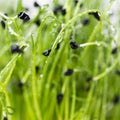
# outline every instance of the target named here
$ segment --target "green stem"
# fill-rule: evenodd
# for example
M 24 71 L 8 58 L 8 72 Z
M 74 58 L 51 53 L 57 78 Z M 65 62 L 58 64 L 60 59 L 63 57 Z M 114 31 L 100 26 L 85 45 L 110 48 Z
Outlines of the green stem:
M 113 70 L 113 68 L 117 65 L 118 61 L 117 59 L 112 66 L 108 68 L 102 73 L 94 77 L 93 76 L 93 81 L 96 81 L 104 77 Z
M 6 19 L 9 19 L 9 17 L 8 17 L 2 13 L 0 11 L 0 16 Z
M 36 73 L 35 69 L 36 63 L 36 52 L 34 40 L 32 35 L 31 34 L 32 44 L 32 89 L 33 99 L 34 107 L 37 119 L 40 120 L 42 120 L 41 112 L 39 107 L 38 96 L 37 82 Z
M 73 92 L 72 103 L 70 115 L 70 120 L 73 120 L 75 112 L 75 108 L 76 96 L 76 90 L 75 85 L 76 87 L 75 79 L 73 79 L 72 86 Z M 73 78 L 74 78 L 74 77 L 73 76 Z
M 36 116 L 38 120 L 42 120 L 42 118 L 39 106 L 38 97 L 37 84 L 37 82 L 35 70 L 35 67 L 36 63 L 35 65 L 36 58 L 34 53 L 33 52 L 32 61 L 32 89 L 33 99 L 34 105 Z
M 89 42 L 82 44 L 79 45 L 79 47 L 84 47 L 88 46 L 95 45 L 99 46 L 103 44 L 100 42 L 96 42 L 98 41 L 94 42 Z
M 90 12 L 97 11 L 95 10 L 89 10 L 87 11 L 86 11 L 82 13 L 81 13 L 74 17 L 65 24 L 63 28 L 62 28 L 55 41 L 52 47 L 52 50 L 50 56 L 49 56 L 47 61 L 48 61 L 44 69 L 44 72 L 43 73 L 45 77 L 46 75 L 47 71 L 46 73 L 48 66 L 48 64 L 50 60 L 55 48 L 56 48 L 56 46 L 59 41 L 60 37 L 61 37 L 63 32 L 67 27 L 75 22 L 75 20 L 76 20 L 80 17 Z M 52 73 L 54 69 L 58 59 L 59 59 L 60 56 L 58 55 L 55 60 L 55 64 L 54 62 L 52 69 L 50 73 L 49 79 L 48 81 L 50 81 L 52 76 L 51 72 Z M 60 53 L 59 52 L 59 54 L 60 54 Z M 43 86 L 43 85 L 42 84 L 42 86 Z
M 54 50 L 58 42 L 60 37 L 65 29 L 73 24 L 78 18 L 83 16 L 84 15 L 89 13 L 90 12 L 94 12 L 99 10 L 96 9 L 92 9 L 94 10 L 88 10 L 84 12 L 77 15 L 67 22 L 61 30 L 56 39 L 52 47 L 53 51 Z M 54 52 L 51 52 L 51 56 L 52 54 Z

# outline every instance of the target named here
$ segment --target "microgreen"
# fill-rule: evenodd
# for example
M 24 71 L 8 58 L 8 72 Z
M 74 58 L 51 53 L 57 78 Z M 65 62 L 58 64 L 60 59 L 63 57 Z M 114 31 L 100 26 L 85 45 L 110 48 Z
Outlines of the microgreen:
M 71 0 L 63 1 L 63 3 L 58 0 L 53 0 L 51 8 L 47 5 L 42 5 L 35 1 L 32 5 L 36 12 L 33 16 L 29 11 L 24 11 L 25 9 L 22 4 L 22 0 L 18 0 L 15 9 L 14 6 L 8 8 L 0 6 L 0 79 L 0 120 L 52 120 L 119 120 L 120 98 L 119 92 L 120 90 L 120 62 L 119 64 L 120 56 L 119 49 L 120 51 L 119 17 L 112 16 L 116 18 L 116 23 L 112 23 L 111 17 L 108 13 L 111 11 L 114 1 L 108 0 L 95 1 Z M 119 8 L 116 14 L 119 16 L 120 10 Z M 28 9 L 31 11 L 32 7 Z M 8 0 L 7 2 L 11 4 Z

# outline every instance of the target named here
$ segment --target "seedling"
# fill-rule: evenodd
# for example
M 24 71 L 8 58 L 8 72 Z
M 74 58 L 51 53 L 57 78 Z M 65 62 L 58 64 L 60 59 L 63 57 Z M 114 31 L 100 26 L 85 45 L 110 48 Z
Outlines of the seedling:
M 26 12 L 21 0 L 18 0 L 17 5 L 12 4 L 12 7 L 6 7 L 6 1 L 2 6 L 0 3 L 0 20 L 1 24 L 0 29 L 0 120 L 77 120 L 120 120 L 119 112 L 120 108 L 120 103 L 119 105 L 120 98 L 119 94 L 114 93 L 119 93 L 120 89 L 120 51 L 120 45 L 119 41 L 120 37 L 119 30 L 120 18 L 119 16 L 120 10 L 117 8 L 115 15 L 118 15 L 114 24 L 109 12 L 110 12 L 114 1 L 110 0 L 106 1 L 105 0 L 95 1 L 90 0 L 86 1 L 78 0 L 69 0 L 65 1 L 53 0 L 51 6 L 45 5 L 41 5 L 36 0 L 32 5 L 33 9 L 36 9 L 37 13 L 31 14 L 32 9 L 30 7 Z M 11 0 L 8 0 L 7 3 L 12 3 Z M 3 13 L 7 12 L 8 16 Z M 113 45 L 114 41 L 117 46 Z

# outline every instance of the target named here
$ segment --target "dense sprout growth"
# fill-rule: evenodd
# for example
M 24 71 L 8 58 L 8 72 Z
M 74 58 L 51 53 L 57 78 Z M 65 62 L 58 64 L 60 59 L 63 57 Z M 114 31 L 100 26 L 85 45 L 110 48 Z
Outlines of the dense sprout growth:
M 50 8 L 49 5 L 41 5 L 36 1 L 34 1 L 33 6 L 37 12 L 31 16 L 30 9 L 24 8 L 21 0 L 18 0 L 15 5 L 7 7 L 2 7 L 4 4 L 0 8 L 0 77 L 0 120 L 73 120 L 119 120 L 120 100 L 120 60 L 120 56 L 119 49 L 120 51 L 119 21 L 119 17 L 116 16 L 116 22 L 113 25 L 111 17 L 115 17 L 114 14 L 118 14 L 120 11 L 118 8 L 116 13 L 110 14 L 112 5 L 115 4 L 113 0 L 73 0 L 65 0 L 63 3 L 58 0 L 53 0 Z M 11 4 L 9 0 L 7 2 Z

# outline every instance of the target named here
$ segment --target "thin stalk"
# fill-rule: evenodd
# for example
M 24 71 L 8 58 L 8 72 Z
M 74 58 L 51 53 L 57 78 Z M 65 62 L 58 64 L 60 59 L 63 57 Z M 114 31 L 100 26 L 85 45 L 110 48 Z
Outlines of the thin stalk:
M 2 13 L 0 11 L 0 16 L 6 19 L 9 19 L 9 17 L 8 17 Z
M 90 12 L 94 12 L 99 10 L 96 9 L 92 9 L 94 10 L 88 10 L 84 12 L 77 15 L 68 21 L 61 30 L 56 39 L 52 47 L 53 51 L 54 50 L 56 45 L 57 45 L 58 42 L 60 37 L 65 29 L 73 24 L 78 18 L 83 16 L 84 15 L 89 13 Z M 52 56 L 52 51 L 51 54 Z
M 46 75 L 47 71 L 46 73 L 48 66 L 48 64 L 50 60 L 55 48 L 57 43 L 58 43 L 60 36 L 62 36 L 63 31 L 70 25 L 74 23 L 75 21 L 76 20 L 80 17 L 90 12 L 97 11 L 95 10 L 90 10 L 86 11 L 82 13 L 81 13 L 74 17 L 65 24 L 63 28 L 62 28 L 55 41 L 52 47 L 52 50 L 50 56 L 49 56 L 47 61 L 48 61 L 44 69 L 44 70 L 43 74 Z M 50 81 L 52 77 L 52 73 L 58 60 L 60 56 L 58 55 L 55 60 L 55 63 L 53 64 L 51 72 L 49 78 L 48 76 L 48 81 Z M 60 52 L 59 51 L 59 53 L 60 53 Z M 47 93 L 48 95 L 48 92 Z
M 35 73 L 36 59 L 36 53 L 35 55 L 36 51 L 34 41 L 32 36 L 31 35 L 32 43 L 32 48 L 33 46 L 32 50 L 33 48 L 32 55 L 32 89 L 33 99 L 34 107 L 37 119 L 40 120 L 42 120 L 41 112 L 39 107 L 38 96 L 37 84 L 36 71 Z
M 94 77 L 93 76 L 93 81 L 97 81 L 102 78 L 104 77 L 111 72 L 116 65 L 117 65 L 118 61 L 119 60 L 116 60 L 111 67 L 107 68 L 104 72 Z
M 70 115 L 70 120 L 73 120 L 75 114 L 75 110 L 76 98 L 76 90 L 75 85 L 76 87 L 75 79 L 73 79 L 72 86 L 73 93 L 72 102 L 71 110 Z M 74 76 L 73 78 L 75 78 Z
M 83 47 L 95 45 L 98 46 L 102 45 L 102 43 L 95 41 L 97 42 L 89 42 L 82 44 L 79 45 L 79 47 Z

